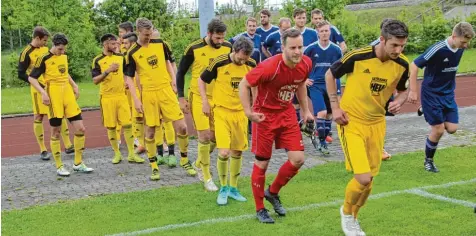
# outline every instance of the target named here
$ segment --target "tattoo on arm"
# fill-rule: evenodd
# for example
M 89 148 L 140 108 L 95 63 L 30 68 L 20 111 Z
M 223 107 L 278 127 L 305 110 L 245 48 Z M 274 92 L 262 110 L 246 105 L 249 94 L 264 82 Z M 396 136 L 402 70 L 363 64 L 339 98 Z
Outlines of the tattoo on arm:
M 329 94 L 329 99 L 331 103 L 337 102 L 338 101 L 337 94 L 336 93 L 333 93 Z

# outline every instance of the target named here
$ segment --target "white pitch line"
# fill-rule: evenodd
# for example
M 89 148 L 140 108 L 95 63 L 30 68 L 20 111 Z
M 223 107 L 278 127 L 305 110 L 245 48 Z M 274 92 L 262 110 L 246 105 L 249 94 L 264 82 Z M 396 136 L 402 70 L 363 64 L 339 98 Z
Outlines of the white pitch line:
M 171 224 L 163 226 L 150 228 L 142 230 L 108 235 L 105 236 L 124 236 L 135 235 L 148 234 L 156 232 L 164 231 L 181 228 L 186 228 L 200 225 L 221 223 L 222 222 L 234 222 L 246 219 L 250 219 L 256 217 L 255 214 L 247 214 L 238 216 L 230 217 L 216 218 L 193 222 L 188 223 L 176 224 Z M 420 192 L 426 192 L 421 189 L 445 188 L 457 185 L 462 185 L 470 183 L 476 182 L 476 178 L 468 180 L 464 181 L 452 182 L 447 183 L 438 185 L 431 185 L 425 186 L 402 190 L 392 191 L 375 194 L 370 196 L 369 199 L 378 199 L 392 196 L 404 193 L 411 193 L 416 194 Z M 298 207 L 288 208 L 288 211 L 292 211 L 297 212 L 315 209 L 330 206 L 338 205 L 342 204 L 343 200 L 336 200 L 327 202 L 316 203 Z M 473 205 L 464 205 L 467 206 L 474 206 L 474 203 L 470 203 Z M 462 200 L 452 199 L 458 201 Z M 461 204 L 459 201 L 457 204 Z M 470 202 L 466 202 L 466 204 Z
M 412 190 L 406 192 L 413 194 L 427 198 L 430 198 L 438 200 L 460 205 L 471 208 L 476 207 L 476 203 L 475 203 L 468 201 L 451 198 L 440 195 L 430 193 L 422 190 L 416 189 Z

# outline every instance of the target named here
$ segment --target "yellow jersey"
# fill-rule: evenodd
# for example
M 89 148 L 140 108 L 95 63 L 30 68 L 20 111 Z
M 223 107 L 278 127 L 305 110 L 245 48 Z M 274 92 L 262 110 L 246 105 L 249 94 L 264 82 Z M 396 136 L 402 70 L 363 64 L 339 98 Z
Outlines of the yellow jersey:
M 349 115 L 351 120 L 354 119 L 361 123 L 371 125 L 385 120 L 385 106 L 395 89 L 399 91 L 405 91 L 407 82 L 409 75 L 409 60 L 402 54 L 396 59 L 390 59 L 384 62 L 377 58 L 375 51 L 375 46 L 369 46 L 364 48 L 352 51 L 347 54 L 340 60 L 334 63 L 329 69 L 335 78 L 340 78 L 347 73 L 347 78 L 344 92 L 339 106 Z
M 39 57 L 49 52 L 47 47 L 35 47 L 30 44 L 23 49 L 23 50 L 20 55 L 18 67 L 18 77 L 26 82 L 28 82 L 28 77 L 31 72 L 33 69 L 36 62 Z M 43 87 L 45 83 L 43 76 L 38 77 L 38 81 Z
M 48 53 L 43 55 L 38 58 L 31 73 L 30 72 L 30 77 L 37 79 L 42 75 L 46 84 L 50 83 L 57 84 L 69 83 L 68 63 L 67 56 L 63 54 L 61 55 L 55 55 L 49 51 Z
M 101 54 L 97 56 L 93 59 L 92 67 L 91 72 L 93 78 L 103 73 L 114 63 L 118 64 L 119 66 L 118 70 L 114 72 L 109 73 L 100 83 L 100 95 L 103 96 L 125 94 L 124 77 L 123 68 L 124 70 L 125 60 L 122 54 L 114 53 L 110 55 Z
M 213 103 L 217 106 L 223 107 L 231 110 L 240 111 L 243 109 L 239 95 L 239 84 L 247 73 L 256 66 L 256 62 L 250 58 L 244 65 L 238 65 L 233 62 L 230 56 L 232 54 L 225 54 L 214 59 L 200 77 L 203 81 L 209 84 L 213 81 L 215 82 L 213 93 Z

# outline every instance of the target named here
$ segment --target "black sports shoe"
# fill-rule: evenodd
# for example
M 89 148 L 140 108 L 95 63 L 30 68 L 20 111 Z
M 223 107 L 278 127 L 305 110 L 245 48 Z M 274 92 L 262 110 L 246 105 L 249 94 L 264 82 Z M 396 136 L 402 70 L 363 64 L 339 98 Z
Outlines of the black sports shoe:
M 42 160 L 46 160 L 44 161 L 49 160 L 50 160 L 50 158 L 47 151 L 43 151 L 42 153 L 41 151 L 40 158 Z
M 282 205 L 278 194 L 274 194 L 270 193 L 269 188 L 265 191 L 264 195 L 267 201 L 268 201 L 272 204 L 273 208 L 278 215 L 280 216 L 284 216 L 286 215 L 286 211 Z
M 417 109 L 417 114 L 418 116 L 422 116 L 423 115 L 423 111 L 422 107 L 419 107 L 418 111 Z
M 65 148 L 65 153 L 68 154 L 73 154 L 75 152 L 74 147 L 74 145 L 70 145 L 72 146 L 68 148 Z
M 424 166 L 426 171 L 432 172 L 436 173 L 439 172 L 439 171 L 435 165 L 433 159 L 427 158 L 425 158 L 425 161 Z
M 273 218 L 271 218 L 269 214 L 267 209 L 263 208 L 257 212 L 256 216 L 261 223 L 273 224 L 275 222 Z

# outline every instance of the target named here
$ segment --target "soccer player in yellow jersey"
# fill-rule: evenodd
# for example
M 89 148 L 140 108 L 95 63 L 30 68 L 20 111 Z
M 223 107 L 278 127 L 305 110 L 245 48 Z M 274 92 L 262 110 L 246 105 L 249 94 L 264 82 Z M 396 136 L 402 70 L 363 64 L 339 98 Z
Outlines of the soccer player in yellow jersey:
M 71 123 L 75 130 L 74 144 L 75 152 L 73 170 L 80 172 L 90 172 L 94 170 L 86 166 L 82 160 L 82 155 L 84 150 L 85 138 L 85 128 L 82 120 L 81 111 L 76 101 L 79 96 L 79 88 L 72 79 L 68 72 L 68 62 L 65 52 L 68 40 L 64 34 L 59 33 L 53 36 L 53 46 L 49 52 L 38 58 L 28 79 L 31 85 L 41 94 L 43 104 L 49 106 L 49 111 L 48 115 L 50 124 L 52 128 L 52 136 L 50 142 L 51 150 L 56 163 L 57 170 L 57 174 L 61 176 L 69 176 L 70 174 L 64 167 L 61 158 L 60 141 L 59 141 L 62 119 L 67 118 Z M 45 89 L 39 84 L 38 79 L 42 74 L 46 85 Z
M 48 52 L 48 48 L 45 46 L 49 37 L 49 32 L 44 28 L 40 26 L 34 27 L 31 43 L 25 47 L 20 55 L 18 67 L 18 76 L 22 81 L 28 82 L 28 76 L 31 72 L 36 62 L 37 58 Z M 41 94 L 32 86 L 30 86 L 34 117 L 34 123 L 33 127 L 34 133 L 40 148 L 40 158 L 43 160 L 50 160 L 44 141 L 44 135 L 43 118 L 48 112 L 48 107 L 42 103 Z M 74 152 L 74 147 L 70 140 L 68 126 L 65 119 L 62 119 L 61 134 L 65 148 L 65 153 L 70 154 Z M 40 86 L 45 87 L 45 83 L 42 75 L 38 79 Z
M 92 69 L 92 75 L 94 84 L 100 84 L 100 103 L 103 120 L 103 124 L 107 129 L 107 134 L 114 152 L 112 163 L 116 164 L 122 161 L 122 157 L 117 140 L 121 137 L 117 135 L 116 126 L 121 125 L 124 133 L 124 137 L 128 148 L 128 162 L 144 163 L 144 160 L 134 153 L 134 140 L 132 128 L 131 114 L 127 102 L 127 97 L 125 93 L 123 68 L 124 69 L 125 60 L 122 54 L 116 54 L 117 44 L 117 38 L 111 34 L 106 34 L 101 37 L 101 41 L 103 45 L 103 53 L 93 58 Z M 132 81 L 127 80 L 129 87 L 134 88 Z
M 160 180 L 159 169 L 157 164 L 156 151 L 156 147 L 154 138 L 155 132 L 155 127 L 160 126 L 162 118 L 165 121 L 172 121 L 175 128 L 178 134 L 178 142 L 181 154 L 180 164 L 187 172 L 190 176 L 195 176 L 196 172 L 192 167 L 188 158 L 188 141 L 187 126 L 184 119 L 184 115 L 180 108 L 177 98 L 170 84 L 169 76 L 174 77 L 175 75 L 172 66 L 166 61 L 171 61 L 173 56 L 165 43 L 160 39 L 151 39 L 153 28 L 152 22 L 145 18 L 140 18 L 136 20 L 136 25 L 139 36 L 138 41 L 128 50 L 126 58 L 127 69 L 126 70 L 126 75 L 130 80 L 137 73 L 139 77 L 141 89 L 141 100 L 137 97 L 134 89 L 130 90 L 134 100 L 135 108 L 138 112 L 143 112 L 145 121 L 146 131 L 146 135 L 145 142 L 148 156 L 152 170 L 151 180 Z
M 389 112 L 396 114 L 400 112 L 401 107 L 407 99 L 406 84 L 409 77 L 409 61 L 402 53 L 408 37 L 408 28 L 403 22 L 396 20 L 390 20 L 382 26 L 380 39 L 381 43 L 376 46 L 370 46 L 350 52 L 341 59 L 333 64 L 326 74 L 326 84 L 334 119 L 338 125 L 338 131 L 344 153 L 347 170 L 352 171 L 354 175 L 346 187 L 344 204 L 340 209 L 342 230 L 347 235 L 365 235 L 357 220 L 358 211 L 365 203 L 372 189 L 373 179 L 379 172 L 386 129 L 385 110 L 386 104 L 393 92 L 397 90 L 398 94 L 388 107 Z M 346 88 L 339 105 L 337 97 L 335 79 L 343 76 L 347 75 Z
M 213 113 L 209 116 L 205 116 L 202 111 L 202 101 L 198 86 L 198 80 L 201 74 L 209 65 L 212 60 L 220 55 L 226 54 L 231 52 L 231 44 L 224 40 L 226 32 L 226 26 L 220 19 L 212 19 L 208 25 L 207 36 L 192 43 L 187 47 L 179 65 L 177 76 L 177 86 L 180 105 L 183 112 L 188 113 L 189 102 L 191 104 L 190 111 L 193 119 L 195 128 L 198 133 L 198 156 L 193 168 L 199 172 L 199 179 L 203 181 L 206 191 L 217 191 L 218 189 L 212 180 L 209 168 L 210 162 L 210 154 L 216 146 L 213 121 Z M 191 66 L 192 78 L 190 82 L 190 87 L 187 101 L 184 94 L 185 75 Z M 212 95 L 214 83 L 207 85 L 207 94 L 209 102 L 213 107 Z
M 133 26 L 131 22 L 124 22 L 118 25 L 118 32 L 120 45 L 121 46 L 116 49 L 116 53 L 121 53 L 125 55 L 128 49 L 125 45 L 124 39 L 123 38 L 126 34 L 131 33 L 134 31 Z M 126 94 L 128 101 L 129 108 L 132 114 L 133 107 L 133 103 L 129 89 L 129 88 L 126 83 L 125 87 L 126 89 Z M 115 128 L 117 129 L 118 143 L 121 144 L 121 125 L 119 125 Z M 137 138 L 136 143 L 136 145 L 139 144 L 138 147 L 139 153 L 141 150 L 139 141 Z M 133 120 L 133 129 L 136 130 L 136 124 Z
M 217 140 L 218 155 L 217 162 L 217 168 L 221 187 L 217 199 L 217 205 L 226 205 L 229 197 L 239 201 L 246 201 L 237 188 L 238 178 L 240 174 L 242 165 L 242 152 L 248 149 L 248 119 L 245 114 L 239 95 L 239 84 L 242 79 L 252 68 L 256 67 L 256 62 L 249 57 L 253 54 L 254 45 L 251 39 L 241 36 L 233 43 L 233 52 L 229 54 L 225 54 L 215 58 L 205 71 L 201 75 L 198 83 L 203 104 L 202 111 L 206 116 L 210 116 L 212 108 L 214 113 L 215 125 L 215 136 Z M 214 107 L 211 107 L 208 101 L 206 85 L 212 82 L 215 79 L 215 86 L 213 92 L 213 101 Z M 229 185 L 227 180 L 228 174 L 228 166 L 229 164 L 230 180 Z

